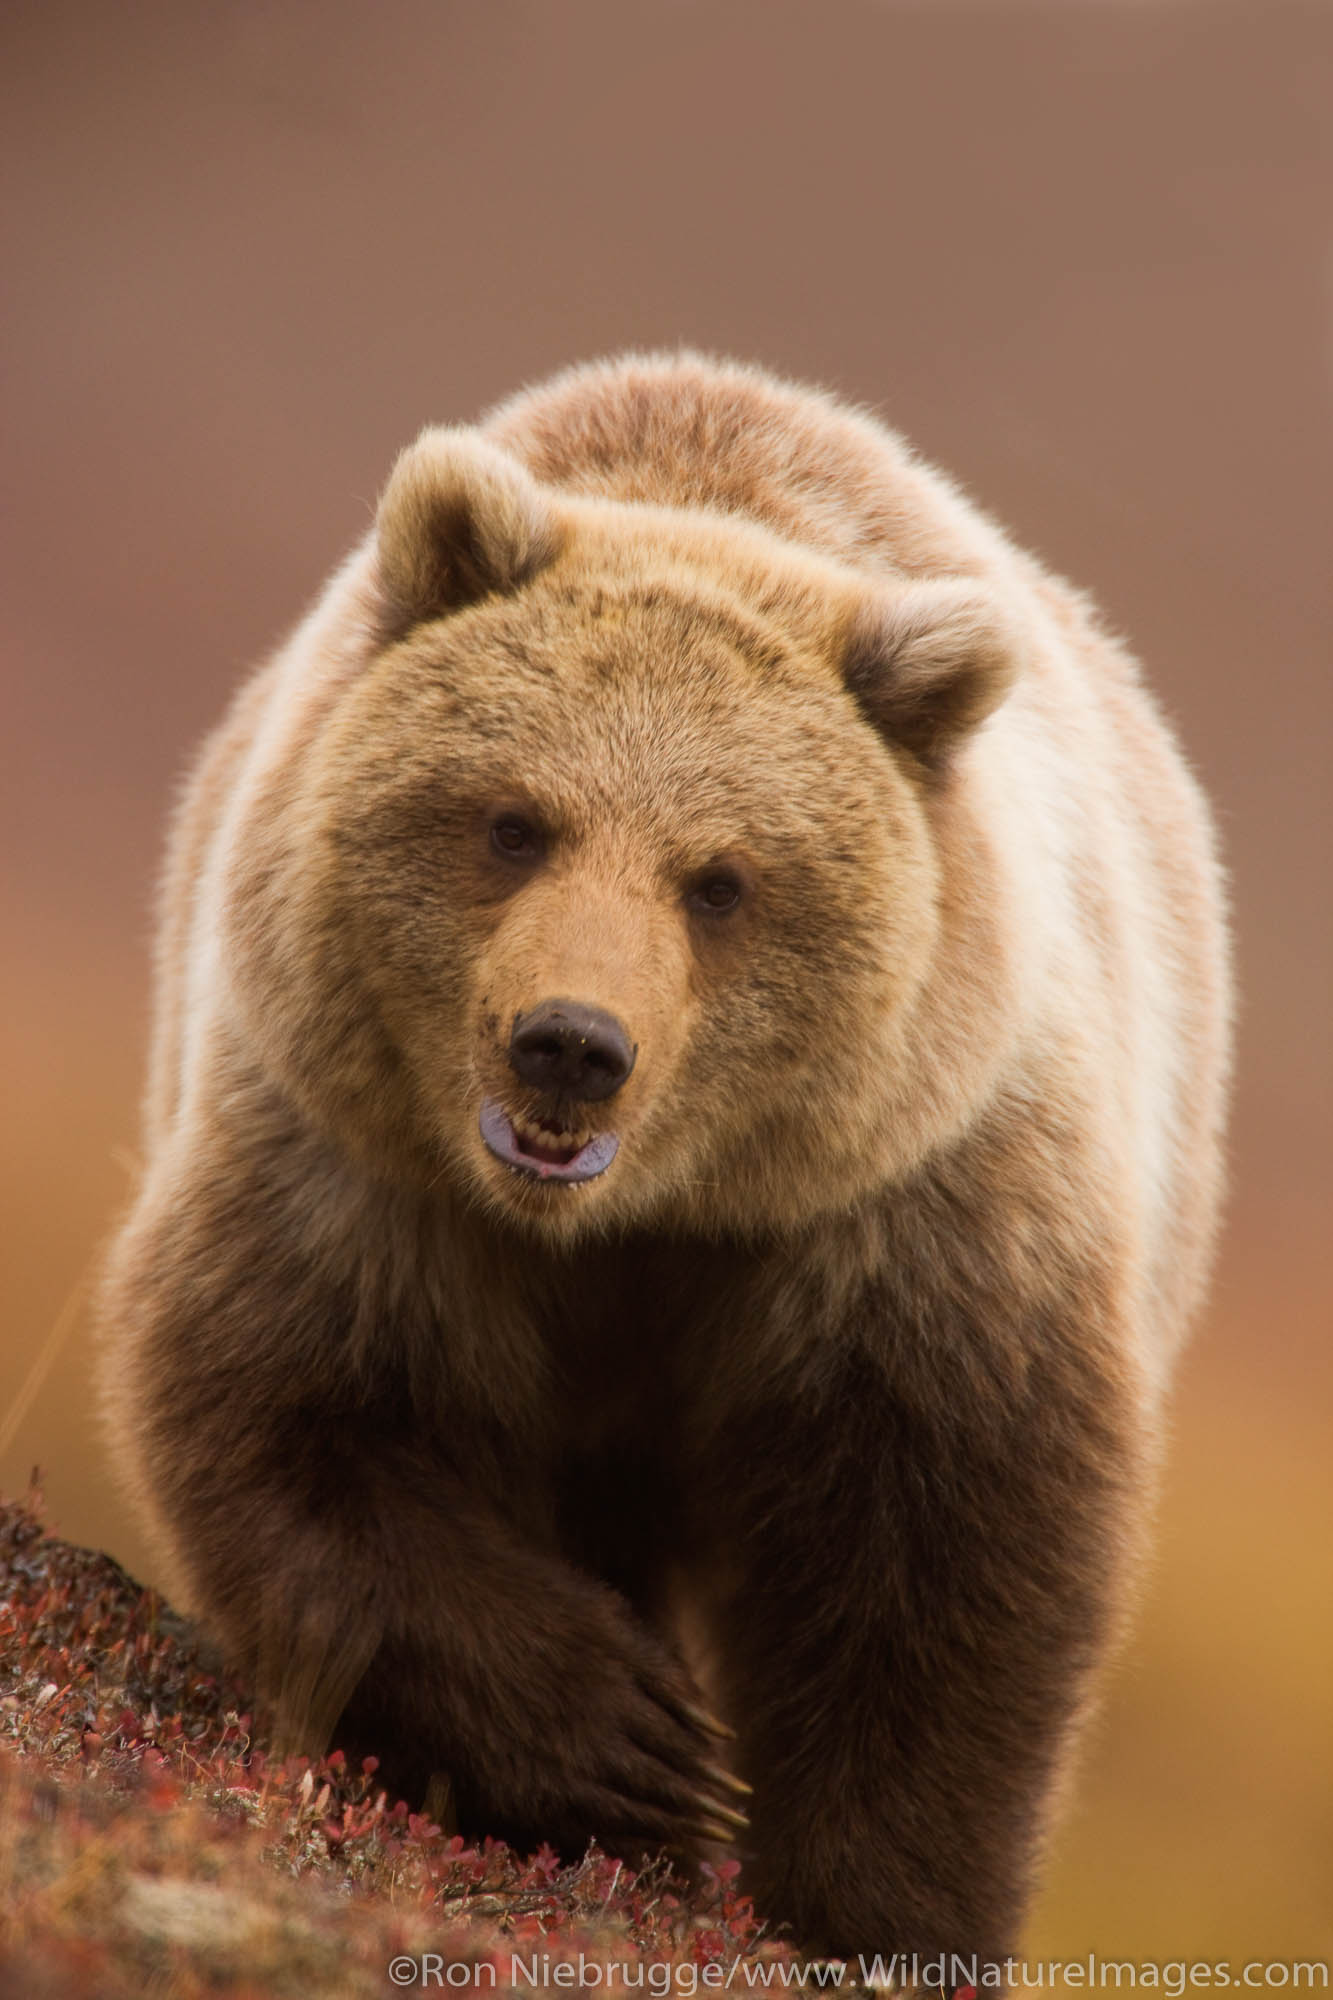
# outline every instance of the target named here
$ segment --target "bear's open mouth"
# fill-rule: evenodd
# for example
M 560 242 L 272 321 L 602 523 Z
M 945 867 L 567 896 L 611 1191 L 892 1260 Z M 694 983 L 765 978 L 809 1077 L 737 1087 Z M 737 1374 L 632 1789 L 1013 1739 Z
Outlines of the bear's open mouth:
M 572 1183 L 586 1181 L 603 1172 L 611 1164 L 620 1143 L 614 1132 L 556 1131 L 524 1117 L 508 1114 L 495 1098 L 486 1098 L 480 1109 L 480 1131 L 484 1142 L 493 1155 L 514 1170 L 545 1181 Z

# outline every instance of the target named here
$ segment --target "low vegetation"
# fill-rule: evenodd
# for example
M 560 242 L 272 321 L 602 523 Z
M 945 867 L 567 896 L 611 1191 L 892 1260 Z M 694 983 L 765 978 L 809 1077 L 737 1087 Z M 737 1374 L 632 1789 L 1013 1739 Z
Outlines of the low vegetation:
M 0 1507 L 0 1994 L 47 2000 L 210 1996 L 210 2000 L 338 1999 L 420 1988 L 423 1953 L 436 1955 L 454 1991 L 528 1990 L 516 1963 L 540 1965 L 539 1986 L 573 1984 L 578 1964 L 623 1968 L 599 1985 L 652 1991 L 707 1990 L 706 1967 L 787 1965 L 789 1947 L 762 1934 L 730 1862 L 687 1885 L 662 1862 L 635 1874 L 592 1847 L 584 1857 L 520 1856 L 496 1841 L 469 1847 L 378 1787 L 373 1757 L 354 1770 L 336 1750 L 325 1762 L 271 1760 L 252 1726 L 251 1702 L 201 1647 L 189 1624 L 105 1556 L 66 1544 L 45 1533 L 36 1494 Z

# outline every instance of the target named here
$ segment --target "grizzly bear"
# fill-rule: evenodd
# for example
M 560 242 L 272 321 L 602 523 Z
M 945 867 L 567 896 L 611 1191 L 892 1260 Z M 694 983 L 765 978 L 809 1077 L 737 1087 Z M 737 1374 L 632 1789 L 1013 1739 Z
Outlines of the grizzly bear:
M 459 1827 L 527 1846 L 742 1857 L 760 1910 L 812 1951 L 1004 1954 L 1012 1948 L 1077 1730 L 1123 1616 L 1152 1494 L 1168 1367 L 1202 1291 L 1218 1201 L 1228 1016 L 1223 906 L 1207 811 L 1130 658 L 1076 596 L 870 417 L 758 371 L 684 353 L 576 368 L 468 427 L 428 429 L 394 466 L 371 533 L 208 743 L 175 822 L 166 877 L 144 1171 L 102 1292 L 107 1402 L 117 1448 L 186 1602 L 270 1694 L 290 1740 L 377 1752 L 387 1779 L 416 1799 L 447 1782 Z

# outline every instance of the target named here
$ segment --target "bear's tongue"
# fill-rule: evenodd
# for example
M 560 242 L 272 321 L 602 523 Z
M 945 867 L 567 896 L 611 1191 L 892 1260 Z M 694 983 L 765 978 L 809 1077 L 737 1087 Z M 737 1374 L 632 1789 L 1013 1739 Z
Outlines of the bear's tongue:
M 560 1135 L 553 1133 L 548 1134 L 543 1127 L 540 1135 L 534 1136 L 530 1129 L 518 1135 L 520 1147 L 523 1153 L 544 1163 L 562 1165 L 567 1164 L 582 1150 L 587 1141 L 566 1141 Z

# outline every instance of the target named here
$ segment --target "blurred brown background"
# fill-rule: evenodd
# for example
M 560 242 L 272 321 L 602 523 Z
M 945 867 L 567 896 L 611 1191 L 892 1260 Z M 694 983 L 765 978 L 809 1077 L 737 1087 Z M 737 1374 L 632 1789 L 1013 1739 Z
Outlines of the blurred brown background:
M 144 1035 L 150 897 L 164 811 L 183 761 L 245 666 L 281 632 L 358 533 L 393 453 L 426 419 L 461 419 L 564 362 L 631 344 L 691 343 L 756 359 L 872 403 L 1059 568 L 1091 587 L 1140 649 L 1219 809 L 1234 876 L 1243 988 L 1233 1210 L 1213 1306 L 1183 1375 L 1158 1564 L 1029 1941 L 1033 1952 L 1288 1957 L 1333 1949 L 1333 1618 L 1329 1180 L 1329 531 L 1333 11 L 1282 4 L 869 4 L 869 0 L 505 0 L 41 7 L 10 2 L 0 32 L 7 312 L 3 668 L 8 708 L 0 870 L 4 1060 L 12 1097 L 0 1147 L 6 1251 L 0 1411 L 14 1410 L 0 1481 L 12 1491 L 40 1461 L 55 1521 L 152 1572 L 101 1462 L 79 1314 L 33 1399 L 14 1403 L 125 1192 Z

